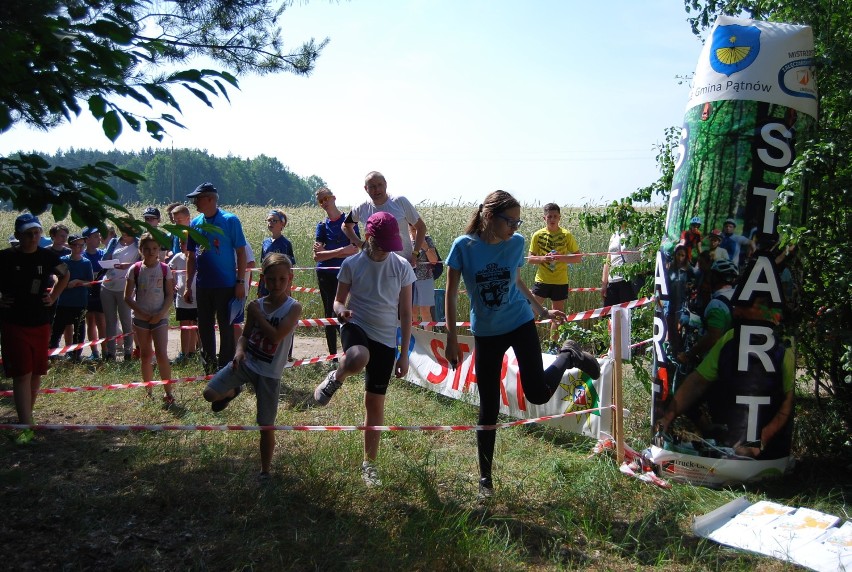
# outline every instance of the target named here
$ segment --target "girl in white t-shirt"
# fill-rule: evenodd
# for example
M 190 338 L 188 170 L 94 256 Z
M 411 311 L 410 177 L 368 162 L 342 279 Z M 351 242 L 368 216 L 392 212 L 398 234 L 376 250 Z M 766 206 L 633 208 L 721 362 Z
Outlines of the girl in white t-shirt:
M 143 260 L 132 265 L 127 272 L 124 300 L 132 310 L 133 332 L 140 349 L 140 362 L 143 381 L 153 381 L 153 369 L 152 358 L 155 354 L 161 379 L 171 379 L 171 367 L 167 352 L 168 338 L 168 318 L 171 307 L 174 290 L 174 281 L 169 267 L 159 260 L 160 246 L 150 233 L 144 233 L 140 239 L 139 248 Z M 163 400 L 165 406 L 169 408 L 174 402 L 171 385 L 163 385 L 165 393 Z M 148 387 L 147 394 L 152 396 L 152 389 Z
M 330 372 L 324 381 L 315 389 L 314 397 L 318 405 L 326 405 L 347 377 L 365 371 L 365 426 L 383 425 L 385 396 L 392 373 L 398 378 L 405 377 L 409 367 L 408 349 L 410 341 L 412 318 L 412 284 L 417 280 L 409 262 L 397 254 L 403 247 L 396 218 L 388 212 L 377 212 L 367 219 L 363 251 L 343 260 L 338 277 L 338 287 L 334 303 L 334 313 L 341 324 L 341 338 L 344 355 L 337 370 Z M 369 487 L 381 484 L 375 465 L 381 434 L 377 431 L 364 431 L 364 458 L 361 469 L 362 478 Z M 401 333 L 400 356 L 396 359 L 396 333 L 399 326 Z

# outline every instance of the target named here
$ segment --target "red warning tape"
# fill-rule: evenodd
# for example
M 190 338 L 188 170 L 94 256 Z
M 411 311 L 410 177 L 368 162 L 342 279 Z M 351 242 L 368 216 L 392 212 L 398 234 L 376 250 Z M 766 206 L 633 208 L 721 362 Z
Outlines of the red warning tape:
M 52 388 L 43 388 L 38 391 L 39 394 L 53 394 L 108 390 L 130 389 L 135 388 L 159 386 L 210 380 L 214 374 L 209 375 L 195 376 L 162 380 L 156 380 L 145 382 L 135 382 L 115 384 L 111 384 L 100 386 L 87 386 Z M 296 360 L 285 365 L 285 369 L 310 365 L 343 357 L 344 353 L 339 353 L 322 356 Z M 13 396 L 13 390 L 0 391 L 0 397 L 9 397 Z
M 328 426 L 300 425 L 180 425 L 108 425 L 104 424 L 84 425 L 56 424 L 0 424 L 0 430 L 21 430 L 25 429 L 38 430 L 107 431 L 315 431 L 351 432 L 356 431 L 469 431 L 502 429 L 537 423 L 573 416 L 588 414 L 614 408 L 609 406 L 540 417 L 490 425 L 441 425 L 387 426 L 342 425 Z

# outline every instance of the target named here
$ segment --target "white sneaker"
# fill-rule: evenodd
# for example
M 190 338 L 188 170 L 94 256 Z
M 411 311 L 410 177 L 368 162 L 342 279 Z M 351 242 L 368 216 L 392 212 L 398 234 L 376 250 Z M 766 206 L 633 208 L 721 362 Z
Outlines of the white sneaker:
M 381 486 L 382 482 L 378 475 L 378 472 L 375 466 L 371 463 L 367 461 L 363 461 L 361 468 L 361 475 L 367 487 L 376 487 Z
M 336 380 L 335 375 L 337 370 L 329 372 L 324 381 L 317 386 L 314 393 L 314 398 L 317 404 L 323 406 L 327 405 L 336 391 L 341 387 L 342 383 Z

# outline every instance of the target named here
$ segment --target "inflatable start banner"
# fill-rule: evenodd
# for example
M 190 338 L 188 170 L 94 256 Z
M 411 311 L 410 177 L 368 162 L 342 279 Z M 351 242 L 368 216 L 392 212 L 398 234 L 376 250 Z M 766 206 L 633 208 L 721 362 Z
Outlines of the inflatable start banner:
M 700 56 L 681 133 L 679 153 L 665 226 L 666 234 L 656 260 L 655 283 L 657 298 L 654 325 L 655 378 L 652 410 L 653 444 L 649 452 L 665 478 L 712 486 L 782 474 L 789 466 L 794 412 L 793 391 L 795 372 L 793 341 L 783 334 L 786 309 L 795 307 L 798 288 L 794 248 L 779 248 L 778 222 L 799 222 L 805 206 L 804 191 L 792 196 L 789 221 L 780 221 L 773 207 L 783 175 L 796 157 L 796 148 L 815 123 L 817 107 L 812 34 L 810 27 L 721 17 L 716 22 Z

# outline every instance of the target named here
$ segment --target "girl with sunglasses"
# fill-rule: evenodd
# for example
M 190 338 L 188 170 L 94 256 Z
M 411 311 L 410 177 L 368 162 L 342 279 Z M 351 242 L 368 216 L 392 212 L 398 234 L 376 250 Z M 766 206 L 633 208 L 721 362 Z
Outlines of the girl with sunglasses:
M 470 327 L 475 339 L 474 363 L 480 404 L 478 423 L 483 426 L 496 424 L 499 411 L 502 359 L 509 347 L 513 348 L 517 360 L 520 378 L 526 400 L 534 404 L 543 404 L 549 401 L 556 391 L 566 370 L 575 366 L 596 379 L 601 373 L 596 359 L 571 339 L 564 343 L 551 366 L 544 370 L 540 343 L 535 324 L 535 317 L 563 322 L 566 314 L 557 310 L 547 310 L 537 301 L 521 278 L 519 270 L 525 263 L 525 238 L 516 232 L 521 225 L 519 202 L 510 194 L 499 190 L 488 195 L 472 216 L 464 234 L 455 239 L 446 259 L 447 273 L 445 308 L 448 331 L 446 357 L 454 370 L 463 359 L 457 339 L 457 300 L 460 280 L 463 279 L 470 299 Z M 496 430 L 479 430 L 477 434 L 480 499 L 493 496 L 492 469 Z

